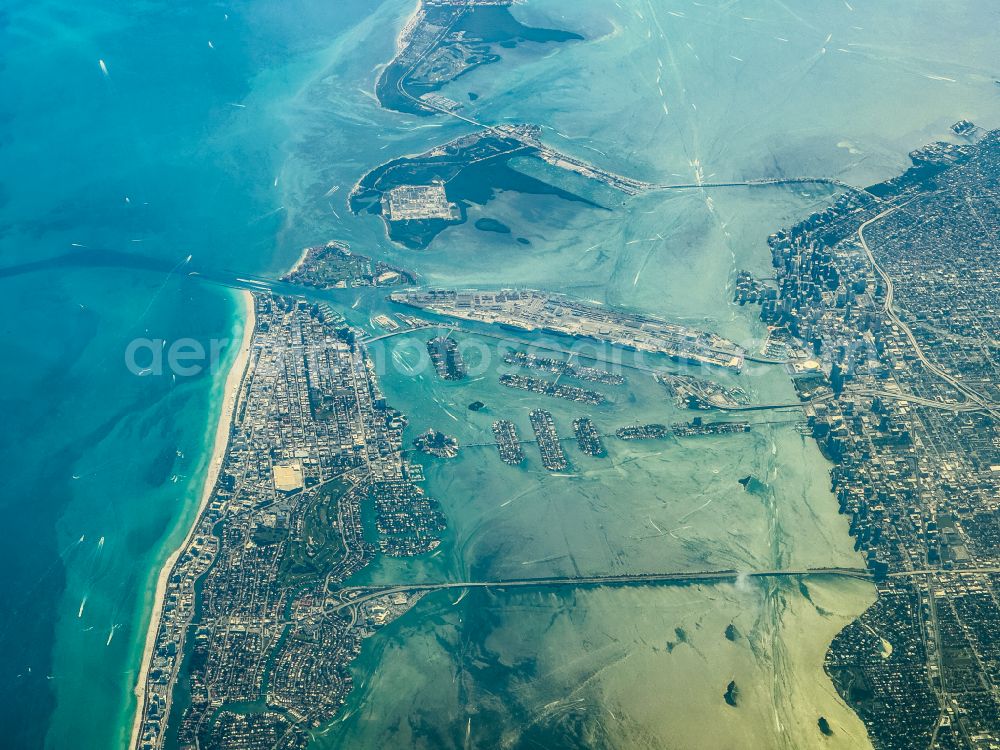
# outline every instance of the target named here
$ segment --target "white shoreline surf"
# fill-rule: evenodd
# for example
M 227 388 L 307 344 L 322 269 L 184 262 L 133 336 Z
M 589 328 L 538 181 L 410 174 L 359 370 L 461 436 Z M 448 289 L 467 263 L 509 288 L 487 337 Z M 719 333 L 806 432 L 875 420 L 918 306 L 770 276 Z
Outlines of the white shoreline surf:
M 163 609 L 163 599 L 170 574 L 183 549 L 187 547 L 197 527 L 197 523 L 214 491 L 228 445 L 233 417 L 239 393 L 247 372 L 251 343 L 256 323 L 253 293 L 242 289 L 239 294 L 240 312 L 244 320 L 242 337 L 239 350 L 228 372 L 224 388 L 223 401 L 217 425 L 213 447 L 203 485 L 198 508 L 192 519 L 190 529 L 181 542 L 163 564 L 156 583 L 152 608 L 147 626 L 146 637 L 140 668 L 134 691 L 136 702 L 129 747 L 136 748 L 140 733 L 146 698 L 147 679 Z

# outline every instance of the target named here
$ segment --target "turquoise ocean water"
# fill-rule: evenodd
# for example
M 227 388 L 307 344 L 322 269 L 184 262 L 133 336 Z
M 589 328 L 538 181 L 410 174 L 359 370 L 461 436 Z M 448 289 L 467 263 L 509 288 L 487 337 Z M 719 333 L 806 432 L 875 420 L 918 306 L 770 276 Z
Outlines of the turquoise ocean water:
M 336 238 L 415 270 L 430 284 L 530 284 L 660 313 L 749 342 L 762 334 L 750 311 L 731 306 L 727 286 L 735 269 L 767 270 L 766 235 L 825 205 L 826 190 L 763 189 L 645 195 L 604 213 L 558 200 L 502 195 L 419 254 L 390 246 L 377 219 L 349 217 L 344 197 L 360 174 L 382 162 L 468 132 L 467 125 L 382 112 L 370 95 L 379 65 L 389 59 L 412 2 L 7 2 L 0 7 L 0 265 L 7 270 L 45 258 L 112 251 L 153 258 L 172 273 L 68 263 L 43 273 L 0 273 L 5 312 L 0 323 L 1 504 L 5 527 L 0 563 L 0 727 L 5 747 L 106 748 L 125 745 L 152 580 L 192 516 L 217 415 L 225 365 L 192 377 L 136 376 L 125 367 L 124 350 L 133 339 L 237 339 L 241 326 L 230 291 L 187 275 L 186 262 L 239 273 L 272 274 L 290 264 L 305 245 Z M 620 172 L 658 181 L 813 174 L 865 185 L 900 171 L 909 150 L 944 134 L 961 117 L 1000 127 L 1000 92 L 993 38 L 999 12 L 990 2 L 702 2 L 530 0 L 516 11 L 525 22 L 571 29 L 589 37 L 584 43 L 509 51 L 504 62 L 472 73 L 444 91 L 487 122 L 537 122 L 552 145 Z M 765 746 L 805 747 L 818 740 L 815 715 L 830 716 L 840 747 L 864 746 L 864 730 L 824 679 L 821 656 L 832 634 L 871 600 L 862 584 L 809 583 L 808 587 L 741 585 L 680 589 L 431 597 L 365 645 L 346 714 L 317 741 L 318 747 L 505 746 L 725 746 L 747 736 Z M 612 448 L 604 464 L 569 449 L 574 477 L 549 477 L 531 465 L 509 470 L 489 451 L 471 448 L 450 464 L 427 463 L 427 490 L 442 500 L 451 526 L 440 556 L 377 564 L 363 574 L 371 579 L 858 563 L 827 489 L 826 464 L 790 424 L 774 424 L 735 439 Z M 495 416 L 510 416 L 527 432 L 526 411 L 546 404 L 564 431 L 579 410 L 502 390 L 489 369 L 482 380 L 455 385 L 408 374 L 407 361 L 423 344 L 385 354 L 384 388 L 418 432 L 431 425 L 480 443 Z M 649 382 L 632 376 L 610 406 L 592 412 L 607 427 L 655 414 L 658 422 L 685 418 Z M 762 401 L 790 396 L 782 371 L 752 369 L 738 381 Z M 330 298 L 364 324 L 378 300 L 337 292 Z M 742 708 L 728 712 L 720 698 L 730 678 L 741 685 Z M 513 229 L 511 236 L 475 231 L 475 218 L 496 218 Z M 767 490 L 750 496 L 734 480 L 752 471 Z M 464 405 L 478 397 L 490 410 L 473 416 Z M 734 643 L 720 635 L 730 622 L 744 635 Z

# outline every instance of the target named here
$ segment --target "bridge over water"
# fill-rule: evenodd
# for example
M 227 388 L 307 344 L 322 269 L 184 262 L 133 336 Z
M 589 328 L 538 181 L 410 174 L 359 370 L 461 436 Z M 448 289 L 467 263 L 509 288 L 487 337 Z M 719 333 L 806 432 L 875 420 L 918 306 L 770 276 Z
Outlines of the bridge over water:
M 531 578 L 392 584 L 377 587 L 351 586 L 340 588 L 336 592 L 340 600 L 329 608 L 334 611 L 352 608 L 367 601 L 398 593 L 416 593 L 455 589 L 488 588 L 492 589 L 568 587 L 575 588 L 612 586 L 689 585 L 743 579 L 787 578 L 808 576 L 812 577 L 833 576 L 870 581 L 874 578 L 867 569 L 844 567 L 827 567 L 760 571 L 720 570 L 714 571 L 608 575 L 599 576 L 549 577 Z

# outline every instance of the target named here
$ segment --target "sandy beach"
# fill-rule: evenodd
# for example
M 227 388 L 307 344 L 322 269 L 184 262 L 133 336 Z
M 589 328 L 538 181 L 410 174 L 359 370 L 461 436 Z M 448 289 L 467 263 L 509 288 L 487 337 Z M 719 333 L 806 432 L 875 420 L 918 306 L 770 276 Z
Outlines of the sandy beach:
M 198 522 L 213 493 L 227 447 L 237 398 L 247 370 L 251 343 L 256 324 L 254 302 L 252 293 L 244 290 L 239 292 L 239 300 L 244 323 L 242 338 L 239 349 L 226 378 L 222 406 L 218 421 L 212 452 L 203 485 L 197 512 L 193 517 L 190 530 L 178 547 L 173 551 L 160 570 L 155 589 L 153 605 L 148 625 L 143 655 L 135 689 L 136 705 L 129 747 L 135 747 L 139 736 L 146 697 L 146 684 L 161 616 L 166 585 L 175 563 L 190 541 Z
M 313 249 L 312 247 L 308 247 L 303 250 L 301 254 L 289 271 L 282 275 L 282 279 L 288 278 L 295 274 L 302 266 Z

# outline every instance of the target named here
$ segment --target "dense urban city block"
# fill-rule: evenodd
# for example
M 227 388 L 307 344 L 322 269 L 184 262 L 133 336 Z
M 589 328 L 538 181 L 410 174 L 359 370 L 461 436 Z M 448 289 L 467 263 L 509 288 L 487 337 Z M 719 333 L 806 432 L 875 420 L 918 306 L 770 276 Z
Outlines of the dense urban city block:
M 775 282 L 741 276 L 736 299 L 761 304 L 763 319 L 799 347 L 799 359 L 821 361 L 821 372 L 801 375 L 810 430 L 834 465 L 831 482 L 842 512 L 850 517 L 850 532 L 877 581 L 878 602 L 836 637 L 826 657 L 826 668 L 844 699 L 863 719 L 877 749 L 1000 747 L 1000 385 L 1000 132 L 982 133 L 969 123 L 957 123 L 955 131 L 965 142 L 932 144 L 911 154 L 914 166 L 899 178 L 841 196 L 830 208 L 770 237 Z
M 186 747 L 300 748 L 307 744 L 309 730 L 331 720 L 353 685 L 349 667 L 364 637 L 408 608 L 416 598 L 405 594 L 370 599 L 347 615 L 339 609 L 339 585 L 378 555 L 413 556 L 435 549 L 445 522 L 436 502 L 414 484 L 414 476 L 401 451 L 404 417 L 387 405 L 375 377 L 373 364 L 342 318 L 326 306 L 258 292 L 254 296 L 256 327 L 217 485 L 169 575 L 144 694 L 138 748 L 162 748 L 168 737 Z M 364 519 L 370 516 L 376 538 L 367 538 Z

